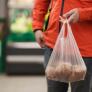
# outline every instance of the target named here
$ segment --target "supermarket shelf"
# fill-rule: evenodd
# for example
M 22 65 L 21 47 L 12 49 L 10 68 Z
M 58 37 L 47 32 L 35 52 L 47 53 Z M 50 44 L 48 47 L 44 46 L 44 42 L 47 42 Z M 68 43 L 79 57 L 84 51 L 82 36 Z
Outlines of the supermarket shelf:
M 16 43 L 18 42 L 14 43 L 14 42 L 10 44 L 10 43 L 7 44 L 6 55 L 7 55 L 6 58 L 7 63 L 6 64 L 7 68 L 6 66 L 6 73 L 9 74 L 44 74 L 44 69 L 43 65 L 44 59 L 44 54 L 43 56 L 44 52 L 44 49 L 41 49 L 37 43 L 30 43 L 32 42 L 28 43 L 24 42 L 25 43 L 21 42 L 23 43 L 20 42 Z
M 22 49 L 27 48 L 25 49 L 30 48 L 34 48 L 32 49 L 37 48 L 41 48 L 38 44 L 37 42 L 8 42 L 8 44 L 6 44 L 10 47 L 17 48 L 24 48 Z
M 44 56 L 40 55 L 39 56 L 37 55 L 38 56 L 32 55 L 27 56 L 29 55 L 24 56 L 26 55 L 18 55 L 20 56 L 16 55 L 8 55 L 6 59 L 7 59 L 7 62 L 11 63 L 9 62 L 13 63 L 11 62 L 20 63 L 18 62 L 24 63 L 22 62 L 31 63 L 35 63 L 33 62 L 38 63 L 43 63 L 44 59 Z
M 6 63 L 7 67 L 6 65 L 6 74 L 9 75 L 44 75 L 44 69 L 42 64 L 38 63 L 25 63 L 27 62 L 22 63 L 18 62 L 20 63 Z

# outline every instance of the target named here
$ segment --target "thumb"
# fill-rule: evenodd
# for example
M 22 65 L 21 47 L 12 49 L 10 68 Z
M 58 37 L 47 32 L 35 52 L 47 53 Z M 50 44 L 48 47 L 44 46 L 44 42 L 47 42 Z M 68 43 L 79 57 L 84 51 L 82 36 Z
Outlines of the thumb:
M 40 46 L 43 47 L 44 47 L 45 43 L 44 45 L 45 41 L 44 37 L 45 36 L 41 35 L 40 40 Z
M 44 37 L 42 33 L 40 38 L 43 42 L 44 41 Z
M 69 18 L 69 20 L 68 18 L 69 23 L 74 22 L 73 18 L 74 20 L 74 14 L 72 14 Z

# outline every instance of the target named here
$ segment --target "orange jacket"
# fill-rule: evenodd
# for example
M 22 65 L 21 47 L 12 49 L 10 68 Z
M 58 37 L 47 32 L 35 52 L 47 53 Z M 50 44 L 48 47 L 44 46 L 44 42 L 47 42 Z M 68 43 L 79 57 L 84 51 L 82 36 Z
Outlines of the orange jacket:
M 65 13 L 74 8 L 79 8 L 79 22 L 75 23 L 76 24 L 71 24 L 71 25 L 73 32 L 74 35 L 76 40 L 81 53 L 83 57 L 92 57 L 92 0 L 65 0 L 64 13 Z M 50 47 L 53 48 L 55 44 L 57 36 L 58 36 L 59 32 L 59 17 L 60 13 L 61 5 L 62 0 L 51 0 L 51 5 L 52 9 L 50 15 L 48 27 L 46 31 L 44 32 L 43 32 L 45 40 L 45 44 Z M 49 4 L 49 0 L 36 0 L 34 9 L 33 14 L 33 27 L 34 31 L 36 29 L 41 29 L 43 28 L 44 18 L 45 15 L 47 11 Z

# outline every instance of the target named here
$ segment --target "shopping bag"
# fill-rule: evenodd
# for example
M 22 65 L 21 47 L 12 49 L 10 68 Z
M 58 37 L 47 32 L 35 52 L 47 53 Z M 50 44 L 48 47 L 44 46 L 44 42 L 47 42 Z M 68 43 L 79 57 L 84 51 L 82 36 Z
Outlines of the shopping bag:
M 87 70 L 86 66 L 84 62 L 84 60 L 83 60 L 78 47 L 74 37 L 72 31 L 70 24 L 69 25 L 68 20 L 65 20 L 63 24 L 60 32 L 55 45 L 53 51 L 51 55 L 47 66 L 45 72 L 48 79 L 57 81 L 66 82 L 73 82 L 77 81 L 84 80 L 86 73 Z

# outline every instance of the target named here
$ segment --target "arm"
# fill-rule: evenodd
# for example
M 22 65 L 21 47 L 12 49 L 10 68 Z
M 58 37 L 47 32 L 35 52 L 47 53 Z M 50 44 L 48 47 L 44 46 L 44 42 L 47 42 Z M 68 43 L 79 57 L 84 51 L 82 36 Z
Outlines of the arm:
M 79 21 L 92 21 L 92 7 L 88 8 L 80 8 L 79 11 Z
M 35 0 L 35 5 L 33 11 L 33 30 L 40 29 L 44 28 L 43 27 L 44 19 L 45 15 L 47 12 L 49 5 L 50 0 Z

